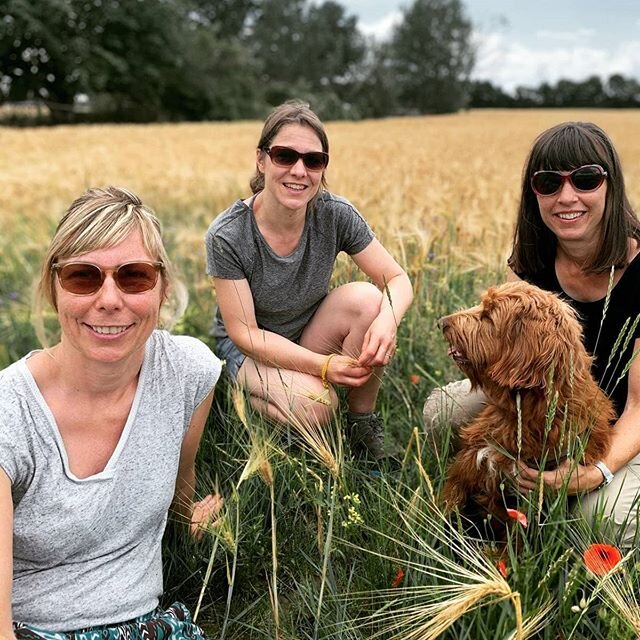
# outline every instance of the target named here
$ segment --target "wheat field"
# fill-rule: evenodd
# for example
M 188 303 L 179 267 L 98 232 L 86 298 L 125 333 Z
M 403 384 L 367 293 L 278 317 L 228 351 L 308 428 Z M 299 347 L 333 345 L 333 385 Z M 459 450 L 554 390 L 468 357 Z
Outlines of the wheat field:
M 571 119 L 592 120 L 609 132 L 622 157 L 632 202 L 640 202 L 640 120 L 637 111 L 527 110 L 488 110 L 441 116 L 327 123 L 332 155 L 328 175 L 330 189 L 352 200 L 385 241 L 415 234 L 427 243 L 443 234 L 448 224 L 456 226 L 458 243 L 450 248 L 463 261 L 484 261 L 506 250 L 513 223 L 522 165 L 534 136 L 548 126 Z M 202 252 L 202 238 L 210 220 L 236 198 L 248 195 L 248 181 L 254 166 L 254 149 L 262 126 L 257 122 L 139 125 L 103 125 L 22 129 L 0 128 L 0 216 L 4 241 L 46 244 L 52 226 L 73 198 L 90 186 L 117 184 L 129 187 L 155 209 L 167 225 L 179 256 Z M 24 221 L 30 226 L 29 238 L 14 237 Z
M 621 155 L 631 204 L 640 209 L 640 113 L 632 110 L 486 110 L 452 115 L 327 123 L 330 142 L 329 189 L 352 200 L 412 278 L 417 296 L 399 329 L 399 353 L 386 372 L 379 403 L 388 433 L 407 450 L 402 469 L 394 483 L 373 483 L 351 460 L 337 457 L 339 471 L 330 471 L 303 445 L 288 448 L 234 398 L 222 395 L 200 450 L 198 494 L 218 489 L 228 498 L 222 526 L 200 545 L 170 533 L 165 544 L 166 598 L 179 598 L 194 610 L 201 603 L 200 620 L 213 637 L 238 638 L 441 638 L 484 640 L 499 638 L 635 638 L 640 627 L 640 608 L 635 600 L 640 566 L 627 561 L 619 582 L 603 586 L 585 571 L 580 552 L 598 533 L 581 529 L 567 512 L 566 500 L 555 500 L 541 526 L 537 497 L 522 506 L 529 516 L 529 531 L 515 533 L 502 578 L 490 556 L 470 545 L 440 517 L 430 498 L 441 487 L 450 443 L 426 442 L 421 434 L 421 407 L 427 393 L 435 385 L 460 376 L 448 358 L 434 319 L 464 305 L 475 303 L 479 289 L 503 278 L 519 196 L 522 166 L 534 137 L 549 126 L 568 120 L 592 120 L 608 132 Z M 115 184 L 128 187 L 154 208 L 163 222 L 167 244 L 190 289 L 190 306 L 178 330 L 206 339 L 215 300 L 204 272 L 204 235 L 211 220 L 236 199 L 248 196 L 261 122 L 125 125 L 0 129 L 0 369 L 37 346 L 29 321 L 29 290 L 55 224 L 71 201 L 88 187 Z M 336 281 L 354 276 L 348 260 L 338 262 Z M 251 477 L 246 470 L 261 467 L 270 473 Z

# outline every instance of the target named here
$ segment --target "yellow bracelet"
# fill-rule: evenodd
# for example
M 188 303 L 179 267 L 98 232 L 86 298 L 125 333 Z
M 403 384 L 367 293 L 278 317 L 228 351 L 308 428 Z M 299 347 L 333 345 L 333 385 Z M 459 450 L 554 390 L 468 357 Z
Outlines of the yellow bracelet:
M 338 354 L 333 353 L 329 354 L 324 363 L 321 370 L 321 378 L 324 389 L 329 389 L 329 382 L 327 378 L 327 374 L 329 366 L 331 359 Z

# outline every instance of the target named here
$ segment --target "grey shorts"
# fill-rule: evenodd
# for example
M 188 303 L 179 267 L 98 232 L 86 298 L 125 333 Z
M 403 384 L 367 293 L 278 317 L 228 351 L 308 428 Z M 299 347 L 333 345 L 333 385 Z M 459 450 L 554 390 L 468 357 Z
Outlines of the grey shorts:
M 239 370 L 243 363 L 246 357 L 228 337 L 217 338 L 214 352 L 219 358 L 225 362 L 224 370 L 229 378 L 235 382 L 238 376 Z

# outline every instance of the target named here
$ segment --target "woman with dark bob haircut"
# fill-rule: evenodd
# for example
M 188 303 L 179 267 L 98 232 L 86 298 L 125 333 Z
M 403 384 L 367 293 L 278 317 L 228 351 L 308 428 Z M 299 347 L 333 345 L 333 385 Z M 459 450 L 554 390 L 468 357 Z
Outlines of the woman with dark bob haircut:
M 595 124 L 587 122 L 571 122 L 558 125 L 542 133 L 535 142 L 523 172 L 522 191 L 515 231 L 513 250 L 508 263 L 513 272 L 536 273 L 555 261 L 558 239 L 554 233 L 543 221 L 538 203 L 538 197 L 532 186 L 531 177 L 537 171 L 550 169 L 567 170 L 595 163 L 603 168 L 606 173 L 606 197 L 603 217 L 597 245 L 582 268 L 585 272 L 609 274 L 612 264 L 617 268 L 624 268 L 629 262 L 629 239 L 640 239 L 640 223 L 627 198 L 620 159 L 610 139 L 604 131 Z
M 594 123 L 566 122 L 542 132 L 535 141 L 525 164 L 512 252 L 509 258 L 509 280 L 521 279 L 558 294 L 577 310 L 583 329 L 583 339 L 588 352 L 594 356 L 593 373 L 600 386 L 613 401 L 618 417 L 612 428 L 612 446 L 606 458 L 586 467 L 565 459 L 557 469 L 543 472 L 521 465 L 516 483 L 525 491 L 536 488 L 540 474 L 547 487 L 557 489 L 566 484 L 569 494 L 579 494 L 580 509 L 587 518 L 603 512 L 606 529 L 615 542 L 632 547 L 636 535 L 640 484 L 640 360 L 635 357 L 640 347 L 640 223 L 626 195 L 620 159 L 608 135 Z M 443 407 L 449 409 L 453 426 L 466 422 L 482 408 L 483 396 L 477 392 L 467 393 L 470 389 L 468 381 L 461 381 L 432 393 L 425 405 L 425 426 L 429 428 L 441 422 Z

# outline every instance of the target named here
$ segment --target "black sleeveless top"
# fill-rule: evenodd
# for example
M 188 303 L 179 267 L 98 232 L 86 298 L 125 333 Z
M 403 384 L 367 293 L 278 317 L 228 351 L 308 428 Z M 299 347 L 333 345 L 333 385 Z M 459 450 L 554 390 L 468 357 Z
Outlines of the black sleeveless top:
M 628 388 L 628 367 L 633 353 L 634 341 L 640 337 L 640 254 L 638 254 L 627 267 L 624 273 L 612 290 L 607 304 L 606 298 L 592 302 L 576 301 L 563 291 L 557 277 L 554 265 L 532 275 L 518 274 L 520 278 L 543 289 L 557 293 L 577 311 L 583 328 L 585 346 L 588 352 L 594 356 L 593 374 L 599 385 L 612 400 L 619 416 L 622 412 L 626 403 Z

